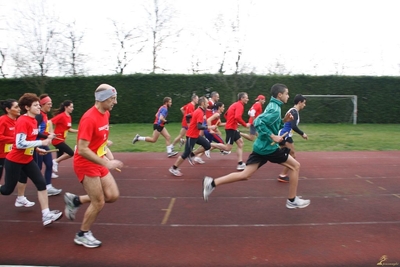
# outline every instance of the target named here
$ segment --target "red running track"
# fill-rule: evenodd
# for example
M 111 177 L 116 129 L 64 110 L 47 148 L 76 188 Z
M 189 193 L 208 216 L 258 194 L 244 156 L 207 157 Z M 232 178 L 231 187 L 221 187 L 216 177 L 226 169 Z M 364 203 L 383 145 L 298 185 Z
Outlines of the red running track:
M 281 166 L 269 163 L 264 166 L 248 181 L 221 186 L 212 193 L 207 204 L 202 199 L 202 181 L 204 174 L 215 177 L 234 171 L 236 166 L 235 154 L 224 156 L 215 153 L 202 165 L 191 166 L 185 161 L 181 169 L 184 176 L 177 178 L 167 171 L 176 159 L 168 159 L 164 153 L 114 153 L 116 157 L 126 164 L 121 173 L 113 172 L 120 188 L 121 198 L 115 203 L 106 205 L 92 229 L 95 236 L 104 243 L 100 248 L 90 249 L 74 244 L 73 239 L 80 226 L 85 207 L 78 211 L 77 220 L 72 222 L 64 218 L 47 227 L 42 226 L 36 190 L 30 181 L 25 195 L 37 204 L 31 208 L 14 208 L 15 195 L 1 196 L 0 227 L 0 264 L 18 265 L 75 266 L 174 266 L 179 267 L 200 266 L 376 266 L 383 259 L 382 263 L 393 264 L 400 263 L 400 177 L 399 173 L 400 151 L 365 152 L 300 152 L 297 157 L 301 164 L 301 178 L 299 184 L 298 194 L 311 200 L 311 205 L 305 209 L 289 210 L 285 207 L 288 185 L 276 181 Z M 54 186 L 76 194 L 84 193 L 72 170 L 72 160 L 60 163 L 59 170 L 60 178 L 53 180 Z M 49 198 L 51 208 L 64 210 L 63 198 L 61 194 Z

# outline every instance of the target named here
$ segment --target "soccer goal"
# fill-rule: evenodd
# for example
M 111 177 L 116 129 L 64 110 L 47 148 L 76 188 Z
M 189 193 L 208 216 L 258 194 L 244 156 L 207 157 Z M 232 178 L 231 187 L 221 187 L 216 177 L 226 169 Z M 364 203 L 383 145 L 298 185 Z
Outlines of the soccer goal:
M 357 124 L 357 95 L 304 95 L 307 99 L 307 104 L 305 109 L 301 113 L 301 121 L 308 121 L 307 116 L 310 116 L 309 119 L 314 122 L 335 123 L 349 122 L 350 123 Z

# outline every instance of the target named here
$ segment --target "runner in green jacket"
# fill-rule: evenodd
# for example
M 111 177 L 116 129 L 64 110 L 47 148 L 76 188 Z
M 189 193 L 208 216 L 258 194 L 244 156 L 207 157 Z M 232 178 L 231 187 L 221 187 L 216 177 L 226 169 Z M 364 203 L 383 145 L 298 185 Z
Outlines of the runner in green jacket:
M 241 172 L 235 172 L 215 179 L 206 176 L 203 181 L 203 197 L 206 202 L 208 197 L 215 188 L 219 185 L 236 182 L 243 180 L 248 180 L 255 171 L 269 161 L 273 163 L 277 163 L 290 168 L 289 177 L 289 193 L 286 202 L 286 207 L 290 209 L 305 208 L 310 204 L 310 200 L 305 200 L 297 196 L 297 191 L 300 163 L 290 156 L 290 149 L 285 147 L 280 148 L 278 143 L 282 141 L 283 137 L 278 135 L 278 131 L 282 128 L 284 122 L 293 120 L 293 117 L 290 113 L 286 114 L 283 120 L 281 118 L 281 105 L 289 100 L 289 89 L 283 84 L 274 84 L 271 89 L 271 99 L 265 110 L 254 122 L 258 135 L 257 139 L 253 145 L 253 151 L 247 160 L 245 169 Z

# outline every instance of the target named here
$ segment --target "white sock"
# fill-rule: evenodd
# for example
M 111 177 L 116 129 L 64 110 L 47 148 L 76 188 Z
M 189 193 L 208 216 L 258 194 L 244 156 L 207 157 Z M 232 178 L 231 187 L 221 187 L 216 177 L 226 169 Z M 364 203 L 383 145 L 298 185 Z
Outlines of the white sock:
M 48 184 L 47 186 L 46 184 L 46 189 L 48 189 L 52 188 L 52 184 Z
M 25 197 L 26 196 L 17 196 L 17 200 L 23 200 Z
M 173 145 L 168 145 L 170 146 L 166 146 L 167 152 L 167 153 L 171 153 L 173 149 Z
M 49 208 L 44 209 L 42 211 L 42 215 L 45 216 L 50 212 Z
M 140 141 L 145 141 L 145 137 L 139 136 L 138 139 Z

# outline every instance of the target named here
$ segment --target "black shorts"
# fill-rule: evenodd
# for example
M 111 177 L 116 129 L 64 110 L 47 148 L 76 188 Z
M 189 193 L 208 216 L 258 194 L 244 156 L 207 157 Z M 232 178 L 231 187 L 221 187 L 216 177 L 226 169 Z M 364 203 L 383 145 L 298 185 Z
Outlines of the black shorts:
M 284 138 L 279 144 L 280 146 L 284 146 L 286 144 L 284 143 L 289 143 L 293 144 L 294 142 L 292 138 L 293 137 L 286 137 L 288 138 Z
M 153 126 L 153 130 L 158 130 L 156 131 L 161 132 L 164 128 L 164 126 L 161 126 L 157 124 L 154 124 Z
M 237 140 L 241 138 L 239 131 L 231 129 L 225 129 L 226 135 L 226 144 L 228 144 L 233 145 Z
M 258 169 L 269 161 L 273 163 L 277 163 L 280 164 L 286 162 L 288 158 L 290 153 L 290 149 L 286 147 L 282 147 L 284 148 L 279 148 L 274 152 L 271 154 L 265 155 L 261 155 L 253 151 L 249 156 L 247 160 L 246 165 L 258 164 Z

